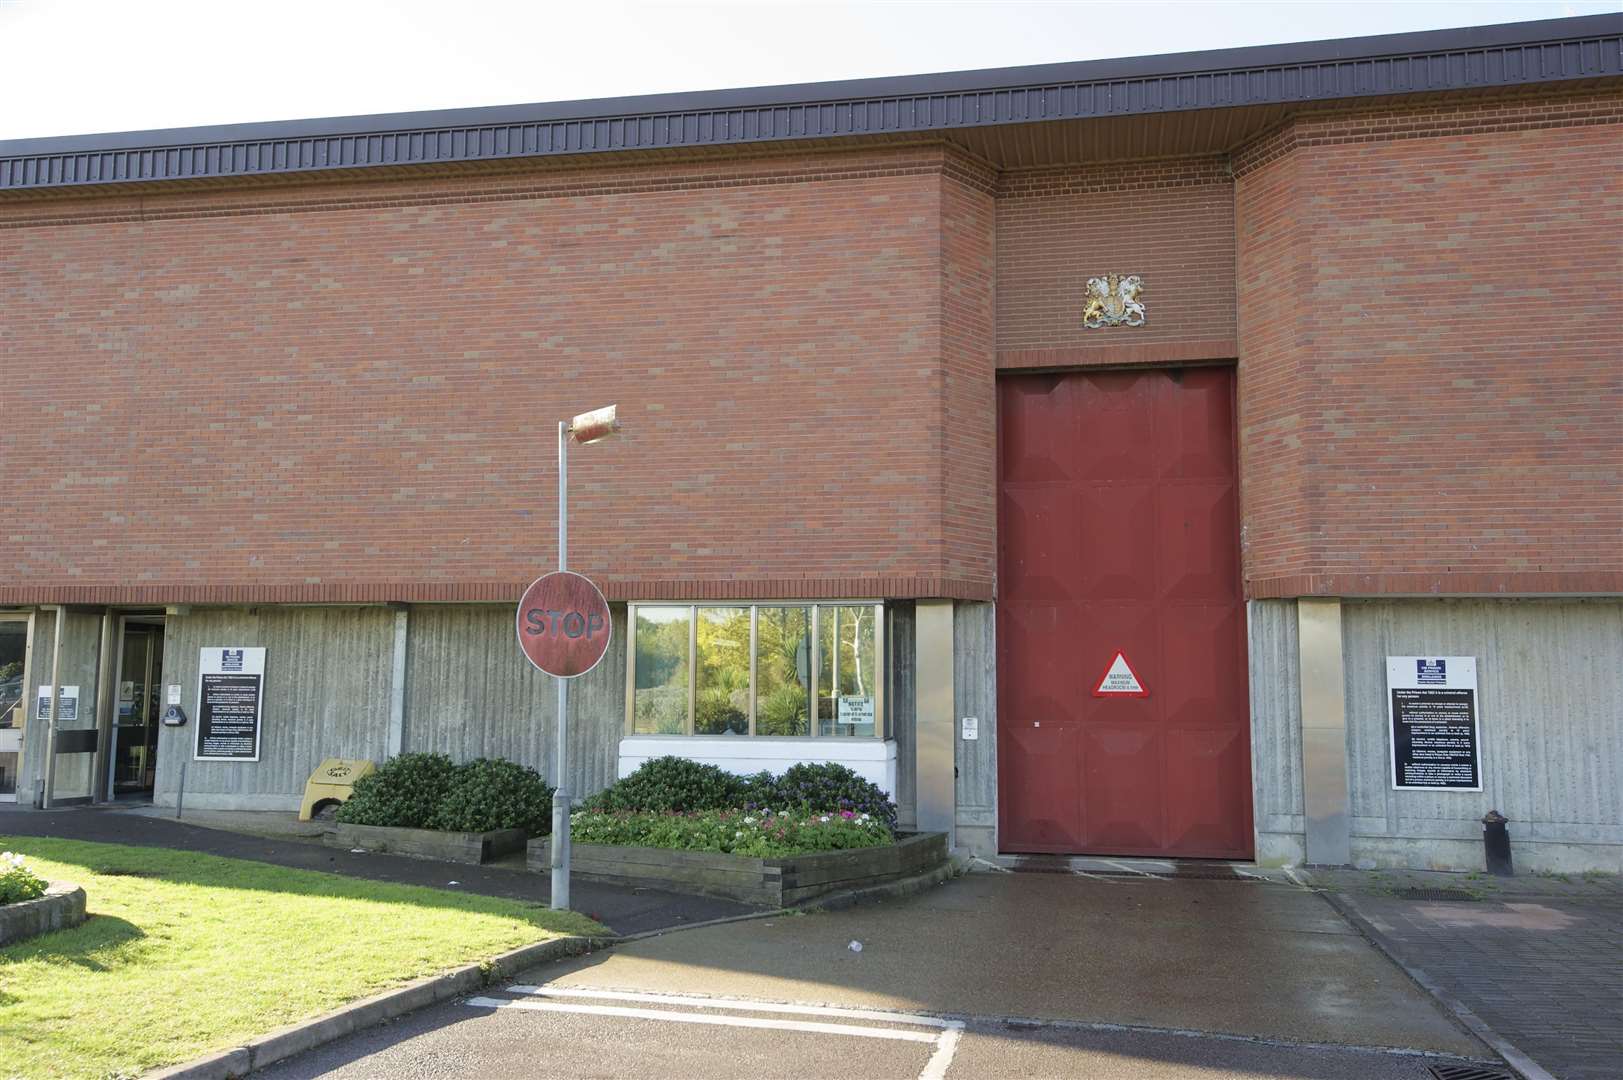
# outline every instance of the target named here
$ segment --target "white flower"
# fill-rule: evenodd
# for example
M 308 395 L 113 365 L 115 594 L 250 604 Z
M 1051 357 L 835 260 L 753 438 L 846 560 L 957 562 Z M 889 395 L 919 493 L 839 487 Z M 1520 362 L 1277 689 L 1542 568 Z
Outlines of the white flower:
M 743 833 L 741 829 L 735 832 L 735 838 L 742 837 Z
M 826 823 L 830 821 L 830 817 L 827 815 L 821 815 L 818 820 L 823 823 Z
M 752 816 L 746 816 L 743 820 L 744 824 L 749 825 L 753 825 L 756 823 L 756 819 Z

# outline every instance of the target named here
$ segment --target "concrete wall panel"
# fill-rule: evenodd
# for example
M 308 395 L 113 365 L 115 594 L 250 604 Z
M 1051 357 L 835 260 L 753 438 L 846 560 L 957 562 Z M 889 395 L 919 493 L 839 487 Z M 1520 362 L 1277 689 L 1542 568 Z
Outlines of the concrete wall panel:
M 888 719 L 890 735 L 897 743 L 897 789 L 894 796 L 898 809 L 899 826 L 908 830 L 916 827 L 917 766 L 915 752 L 916 708 L 915 662 L 916 654 L 914 605 L 910 602 L 899 602 L 890 606 L 889 634 L 886 644 L 888 652 Z
M 404 746 L 407 751 L 441 751 L 460 761 L 481 757 L 502 757 L 534 768 L 554 784 L 556 693 L 554 680 L 532 667 L 519 651 L 515 638 L 513 609 L 506 605 L 414 606 L 409 621 Z M 614 782 L 618 742 L 625 724 L 626 607 L 612 604 L 614 635 L 607 655 L 594 670 L 574 680 L 570 692 L 570 792 L 579 798 Z
M 1623 601 L 1601 600 L 1407 600 L 1344 603 L 1348 752 L 1354 859 L 1388 864 L 1464 868 L 1481 865 L 1480 816 L 1491 808 L 1508 815 L 1518 868 L 1623 870 Z M 1391 790 L 1385 657 L 1389 655 L 1476 656 L 1484 789 L 1481 793 Z
M 162 683 L 182 686 L 182 702 L 191 723 L 160 730 L 155 803 L 173 806 L 180 784 L 181 763 L 186 762 L 184 801 L 188 807 L 238 809 L 296 809 L 310 773 L 326 757 L 384 760 L 388 728 L 394 612 L 386 607 L 265 607 L 202 609 L 166 621 Z M 192 760 L 197 731 L 199 649 L 226 646 L 263 647 L 267 650 L 259 762 L 201 762 Z
M 1257 860 L 1264 864 L 1301 864 L 1305 859 L 1300 696 L 1298 626 L 1295 600 L 1258 600 L 1248 603 L 1248 652 L 1250 659 L 1251 746 L 1253 794 Z
M 957 605 L 954 623 L 954 689 L 955 711 L 953 737 L 956 750 L 956 816 L 959 844 L 981 854 L 996 852 L 997 798 L 996 720 L 997 678 L 994 604 L 964 601 Z M 962 738 L 961 720 L 968 715 L 979 719 L 978 740 L 967 741 Z

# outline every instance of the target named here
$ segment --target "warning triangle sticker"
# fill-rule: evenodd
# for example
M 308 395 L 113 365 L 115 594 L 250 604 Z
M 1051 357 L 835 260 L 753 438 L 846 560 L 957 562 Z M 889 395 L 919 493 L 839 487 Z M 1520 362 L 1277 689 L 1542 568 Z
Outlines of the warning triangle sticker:
M 1115 657 L 1094 691 L 1095 697 L 1116 696 L 1146 697 L 1148 692 L 1132 669 L 1123 652 L 1118 650 Z

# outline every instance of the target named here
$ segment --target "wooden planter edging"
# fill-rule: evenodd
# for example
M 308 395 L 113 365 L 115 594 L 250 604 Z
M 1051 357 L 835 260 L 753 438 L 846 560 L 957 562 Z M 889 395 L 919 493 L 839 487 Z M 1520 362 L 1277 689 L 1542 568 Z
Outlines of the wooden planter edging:
M 571 874 L 606 883 L 709 895 L 772 907 L 784 907 L 833 892 L 859 888 L 922 873 L 947 861 L 945 833 L 905 834 L 891 845 L 778 858 L 756 858 L 711 852 L 575 843 L 571 849 Z M 528 865 L 532 870 L 546 871 L 550 864 L 549 842 L 537 839 L 528 845 Z
M 86 920 L 86 895 L 83 888 L 71 883 L 48 883 L 46 894 L 38 899 L 0 905 L 0 946 L 52 931 L 74 927 Z
M 477 865 L 490 862 L 503 856 L 524 851 L 528 833 L 520 829 L 497 830 L 488 832 L 459 832 L 335 823 L 323 836 L 324 842 L 331 846 L 349 849 L 356 848 Z

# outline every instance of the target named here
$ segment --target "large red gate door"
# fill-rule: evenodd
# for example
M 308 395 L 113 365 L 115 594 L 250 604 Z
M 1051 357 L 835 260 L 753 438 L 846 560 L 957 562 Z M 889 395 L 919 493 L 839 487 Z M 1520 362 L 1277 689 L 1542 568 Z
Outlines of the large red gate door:
M 1004 851 L 1198 857 L 1249 858 L 1252 846 L 1245 625 L 1239 566 L 1232 375 L 1226 368 L 1015 376 L 1000 381 L 999 593 L 997 610 L 1000 839 Z M 1110 671 L 1120 653 L 1133 679 Z

